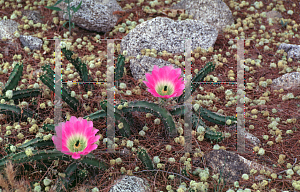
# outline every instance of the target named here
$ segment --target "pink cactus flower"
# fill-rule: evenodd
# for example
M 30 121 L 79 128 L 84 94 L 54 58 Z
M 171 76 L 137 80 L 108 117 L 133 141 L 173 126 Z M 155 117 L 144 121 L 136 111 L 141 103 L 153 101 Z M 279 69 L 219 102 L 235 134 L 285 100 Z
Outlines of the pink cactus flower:
M 172 65 L 161 67 L 163 68 L 159 68 L 155 64 L 153 69 L 152 74 L 146 73 L 146 79 L 149 81 L 143 81 L 149 89 L 146 90 L 152 94 L 152 95 L 156 97 L 160 97 L 166 99 L 173 97 L 178 97 L 182 94 L 185 87 L 185 82 L 181 80 L 184 78 L 179 78 L 181 74 L 181 69 L 173 69 Z
M 82 117 L 77 118 L 72 116 L 69 121 L 61 123 L 55 127 L 55 130 L 57 135 L 52 137 L 52 139 L 56 147 L 56 149 L 67 155 L 72 155 L 72 159 L 79 159 L 81 155 L 86 155 L 97 148 L 98 145 L 94 144 L 95 142 L 99 140 L 100 136 L 94 136 L 99 130 L 93 128 L 93 122 L 82 118 Z

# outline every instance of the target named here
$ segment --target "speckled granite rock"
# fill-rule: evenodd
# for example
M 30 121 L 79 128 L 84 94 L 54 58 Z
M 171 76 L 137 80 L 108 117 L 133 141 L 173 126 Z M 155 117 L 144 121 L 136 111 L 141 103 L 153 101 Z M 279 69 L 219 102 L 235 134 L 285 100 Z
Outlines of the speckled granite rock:
M 216 40 L 218 35 L 218 31 L 205 23 L 201 21 L 193 20 L 174 21 L 174 20 L 164 17 L 157 17 L 153 19 L 146 21 L 138 25 L 133 29 L 122 39 L 121 44 L 121 51 L 127 50 L 127 56 L 135 56 L 139 55 L 141 50 L 145 48 L 150 49 L 154 49 L 158 52 L 166 50 L 169 53 L 183 53 L 185 48 L 184 39 L 192 38 L 192 50 L 199 47 L 206 49 L 213 46 Z
M 18 27 L 20 24 L 13 20 L 8 19 L 6 20 L 1 20 L 0 23 L 0 41 L 4 41 L 2 39 L 3 37 L 7 39 L 6 40 L 5 42 L 11 47 L 16 48 L 17 46 L 17 44 L 13 40 L 17 38 L 14 36 L 14 34 L 17 30 L 19 33 Z
M 151 57 L 144 56 L 139 59 L 135 58 L 130 60 L 130 66 L 131 72 L 133 76 L 136 80 L 141 79 L 146 80 L 145 75 L 145 73 L 151 73 L 153 69 L 154 65 L 156 65 L 160 68 L 164 66 L 167 66 L 172 65 L 174 69 L 175 68 L 179 68 L 176 65 L 162 59 L 158 59 Z M 183 77 L 184 73 L 182 69 L 181 72 L 181 77 Z
M 43 23 L 41 19 L 42 17 L 40 13 L 40 11 L 36 10 L 25 10 L 22 12 L 22 16 L 26 16 L 28 20 L 33 20 L 34 24 L 39 23 Z
M 75 14 L 71 9 L 72 18 L 72 22 L 78 26 L 87 30 L 101 32 L 106 32 L 110 31 L 115 25 L 119 17 L 120 16 L 111 14 L 115 11 L 122 11 L 122 9 L 116 0 L 84 0 L 81 5 L 81 6 Z M 59 18 L 64 20 L 68 20 L 68 14 L 58 11 Z M 71 7 L 77 7 L 82 0 L 73 0 L 70 4 Z M 66 10 L 68 4 L 62 2 L 55 6 L 63 9 L 61 10 Z
M 243 129 L 241 129 L 241 134 L 243 134 L 245 138 L 246 141 L 245 146 L 246 149 L 250 147 L 253 148 L 255 146 L 259 146 L 261 143 L 261 142 L 257 137 L 252 134 L 248 132 Z M 237 129 L 237 125 L 235 123 L 234 125 L 230 125 L 230 126 L 225 125 L 225 130 L 232 134 L 232 133 L 236 133 Z M 217 113 L 219 115 L 224 116 L 224 115 Z M 252 144 L 253 146 L 251 146 Z
M 16 31 L 20 31 L 18 29 L 19 24 L 15 21 L 10 19 L 5 19 L 7 20 L 1 20 L 0 23 L 0 38 L 1 40 L 4 36 L 6 39 L 10 39 L 17 38 L 14 35 L 15 30 Z
M 182 0 L 182 1 L 170 7 L 170 9 L 185 9 L 189 15 L 194 15 L 193 19 L 198 20 L 200 20 L 209 24 L 220 30 L 226 27 L 226 25 L 231 25 L 234 23 L 234 19 L 232 15 L 232 13 L 228 6 L 221 0 Z
M 116 181 L 116 184 L 108 191 L 111 192 L 150 192 L 151 190 L 149 185 L 147 181 L 144 179 L 134 176 L 127 176 L 127 175 Z
M 200 47 L 204 49 L 208 49 L 209 47 L 213 47 L 218 35 L 218 31 L 211 27 L 201 21 L 193 20 L 175 21 L 171 19 L 163 17 L 157 17 L 155 18 L 144 22 L 138 25 L 133 29 L 122 39 L 121 44 L 121 52 L 127 50 L 127 56 L 133 56 L 135 57 L 141 54 L 141 50 L 145 48 L 148 49 L 154 49 L 158 52 L 166 51 L 169 53 L 184 53 L 185 47 L 185 43 L 184 39 L 192 38 L 191 44 L 192 50 L 198 47 Z M 145 72 L 151 73 L 154 65 L 158 65 L 161 67 L 171 63 L 156 59 L 157 58 L 150 58 L 144 57 L 138 63 L 136 60 L 130 61 L 130 66 L 132 74 L 135 79 L 145 79 Z
M 18 29 L 19 23 L 13 20 L 8 19 L 6 20 L 1 20 L 0 23 L 1 28 L 0 29 L 0 40 L 3 37 L 7 38 L 6 43 L 8 45 L 6 52 L 8 51 L 8 46 L 9 48 L 18 49 L 20 46 L 14 41 L 17 39 L 14 35 L 15 32 L 18 31 L 20 33 Z M 30 48 L 31 50 L 35 49 L 39 50 L 41 47 L 43 43 L 44 42 L 40 39 L 36 37 L 20 35 L 19 39 L 24 47 L 26 46 Z
M 34 49 L 39 50 L 41 47 L 43 43 L 44 42 L 40 39 L 36 37 L 28 36 L 20 35 L 20 37 L 19 38 L 21 42 L 24 47 L 26 46 L 32 50 Z
M 264 166 L 253 161 L 248 160 L 238 154 L 224 150 L 213 150 L 204 155 L 204 158 L 206 162 L 206 164 L 210 169 L 210 171 L 214 172 L 210 175 L 221 173 L 219 172 L 223 170 L 222 174 L 222 178 L 226 178 L 226 183 L 234 183 L 232 182 L 237 181 L 241 180 L 241 176 L 244 174 L 250 174 L 250 170 L 253 169 L 259 170 L 264 169 L 267 171 L 274 172 L 274 170 L 266 166 Z M 266 178 L 262 175 L 261 177 L 255 177 L 255 180 L 261 180 Z M 226 158 L 226 163 L 225 160 L 225 156 Z
M 283 43 L 279 45 L 278 50 L 282 49 L 286 52 L 288 53 L 288 58 L 291 58 L 296 60 L 300 60 L 300 45 L 290 44 Z
M 300 88 L 300 72 L 293 72 L 285 74 L 280 77 L 276 79 L 272 80 L 272 84 L 271 87 L 278 90 L 282 88 L 282 89 L 286 90 Z

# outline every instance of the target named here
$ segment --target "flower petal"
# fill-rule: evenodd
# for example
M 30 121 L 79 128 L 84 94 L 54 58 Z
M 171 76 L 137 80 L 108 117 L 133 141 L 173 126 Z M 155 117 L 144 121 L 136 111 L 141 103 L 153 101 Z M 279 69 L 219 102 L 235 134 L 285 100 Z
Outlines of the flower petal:
M 77 120 L 78 119 L 74 116 L 71 116 L 69 122 L 76 122 Z
M 160 97 L 162 96 L 158 94 L 155 89 L 148 89 L 147 91 L 151 93 L 151 94 L 156 97 Z
M 62 145 L 62 151 L 70 151 L 67 147 L 67 145 Z
M 91 145 L 92 144 L 93 144 L 100 139 L 100 138 L 99 134 L 98 136 L 96 136 L 92 138 L 89 139 L 88 142 L 87 146 Z
M 74 126 L 73 122 L 67 121 L 65 124 L 65 126 L 63 130 L 62 131 L 63 137 L 68 138 L 73 135 L 74 130 Z
M 172 74 L 171 73 L 169 77 L 168 75 L 168 81 L 172 82 L 177 81 L 178 81 L 178 77 L 179 78 L 181 74 L 175 73 Z
M 55 130 L 58 137 L 62 137 L 62 130 L 64 127 L 65 123 L 63 122 L 64 123 L 59 123 L 59 125 L 55 127 Z
M 52 136 L 53 143 L 55 144 L 57 150 L 61 151 L 62 149 L 62 139 L 56 136 Z
M 93 145 L 89 145 L 83 152 L 91 152 L 91 151 L 96 149 L 98 146 L 99 145 L 94 144 Z
M 73 153 L 72 158 L 75 159 L 79 159 L 80 157 L 80 155 L 75 153 Z

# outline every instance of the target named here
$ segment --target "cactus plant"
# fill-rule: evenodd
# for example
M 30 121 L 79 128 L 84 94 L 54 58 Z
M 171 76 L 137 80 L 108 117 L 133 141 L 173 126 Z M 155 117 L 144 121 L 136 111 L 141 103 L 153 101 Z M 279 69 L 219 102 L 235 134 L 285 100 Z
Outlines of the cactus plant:
M 200 116 L 209 121 L 217 124 L 225 125 L 225 124 L 227 120 L 236 121 L 236 117 L 232 116 L 228 116 L 228 117 L 221 116 L 207 109 L 201 107 L 200 110 Z
M 2 91 L 3 95 L 7 90 L 12 90 L 17 87 L 18 83 L 20 80 L 22 75 L 23 69 L 23 63 L 20 65 L 18 62 L 14 67 L 13 71 L 12 72 L 9 77 L 9 78 Z
M 191 88 L 192 86 L 191 92 L 191 96 L 193 93 L 200 84 L 197 84 L 197 82 L 199 82 L 203 81 L 203 80 L 207 75 L 209 73 L 215 69 L 215 64 L 211 62 L 208 62 L 198 73 L 196 76 L 195 75 L 191 81 Z M 184 95 L 182 95 L 176 99 L 177 103 L 181 103 L 183 101 Z
M 153 170 L 154 168 L 153 162 L 152 161 L 149 155 L 145 149 L 139 147 L 138 152 L 138 158 L 141 160 L 148 170 Z
M 61 50 L 63 54 L 64 54 L 68 61 L 70 61 L 74 66 L 77 71 L 78 71 L 81 78 L 83 82 L 91 82 L 93 81 L 91 77 L 88 75 L 88 71 L 87 67 L 85 63 L 81 62 L 81 59 L 77 57 L 76 59 L 75 56 L 73 52 L 69 50 L 65 49 L 67 48 L 62 48 Z M 85 83 L 84 86 L 86 93 L 89 90 L 93 90 L 94 88 L 93 84 L 87 83 Z
M 13 91 L 13 95 L 12 98 L 8 98 L 5 96 L 4 95 L 0 96 L 0 99 L 4 99 L 5 101 L 14 100 L 15 104 L 17 103 L 17 100 L 24 99 L 24 98 L 37 97 L 39 95 L 41 95 L 41 89 L 28 89 L 24 90 L 21 90 Z
M 124 56 L 120 54 L 118 57 L 116 67 L 117 65 L 116 69 L 115 80 L 116 81 L 120 80 L 123 76 L 124 70 L 125 61 L 125 57 Z
M 1 170 L 5 165 L 7 161 L 11 159 L 12 163 L 17 163 L 30 162 L 34 160 L 38 161 L 39 160 L 61 160 L 72 161 L 71 157 L 64 154 L 59 151 L 55 150 L 32 150 L 32 153 L 30 153 L 29 157 L 25 150 L 14 154 L 11 154 L 0 159 L 0 166 Z M 84 163 L 91 166 L 97 167 L 102 169 L 106 169 L 107 168 L 107 164 L 103 162 L 101 162 L 96 159 L 91 155 L 86 155 L 80 160 Z
M 27 119 L 27 117 L 35 118 L 36 119 L 40 121 L 43 120 L 37 115 L 39 114 L 34 114 L 36 113 L 28 109 L 21 109 L 20 107 L 6 104 L 0 104 L 0 114 L 5 114 L 9 116 L 11 120 L 13 119 L 17 120 L 22 119 Z
M 166 129 L 168 129 L 170 135 L 175 137 L 176 131 L 175 124 L 173 120 L 172 115 L 176 115 L 183 116 L 184 114 L 184 106 L 174 107 L 170 112 L 160 106 L 156 105 L 156 104 L 144 101 L 138 101 L 134 102 L 128 103 L 128 107 L 123 108 L 120 110 L 116 109 L 116 119 L 121 120 L 120 113 L 127 115 L 134 111 L 148 112 L 152 113 L 156 116 L 162 118 L 162 121 Z M 225 138 L 221 132 L 216 132 L 209 129 L 202 120 L 197 117 L 197 113 L 193 111 L 192 115 L 192 119 L 193 127 L 196 128 L 200 125 L 206 128 L 205 138 L 210 140 L 218 142 Z M 226 121 L 231 120 L 234 124 L 237 118 L 233 116 L 228 117 L 224 117 L 216 114 L 207 109 L 201 108 L 199 114 L 201 117 L 213 123 L 225 125 Z M 198 73 L 198 75 L 192 79 L 197 82 L 198 80 L 202 81 L 207 74 L 214 69 L 214 64 L 210 62 Z M 103 110 L 106 111 L 107 100 L 100 103 Z M 125 132 L 130 133 L 127 122 L 123 121 L 126 128 L 121 131 L 128 130 Z M 131 118 L 127 116 L 128 122 L 132 122 Z M 192 92 L 197 88 L 194 84 Z M 124 131 L 121 135 L 125 136 Z
M 51 74 L 55 74 L 54 73 L 51 68 L 50 71 L 47 67 L 43 68 L 48 72 L 40 77 L 40 78 L 43 83 L 47 86 L 48 86 L 48 88 L 54 92 L 55 92 L 55 87 L 53 82 L 54 80 L 53 76 Z M 62 89 L 62 98 L 73 110 L 77 111 L 79 106 L 79 102 L 76 98 L 72 97 L 71 97 L 70 93 L 68 93 L 63 87 Z M 51 78 L 50 78 L 51 76 L 53 77 Z

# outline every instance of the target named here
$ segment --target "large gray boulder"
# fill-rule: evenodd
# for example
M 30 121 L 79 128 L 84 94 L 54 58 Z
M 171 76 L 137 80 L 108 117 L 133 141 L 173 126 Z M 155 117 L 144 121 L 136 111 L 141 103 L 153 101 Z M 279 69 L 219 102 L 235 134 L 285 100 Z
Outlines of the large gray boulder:
M 122 11 L 122 9 L 116 0 L 73 0 L 70 4 L 70 8 L 71 6 L 77 7 L 81 1 L 83 1 L 78 11 L 75 14 L 71 9 L 72 18 L 71 22 L 82 28 L 90 31 L 103 32 L 108 32 L 112 30 L 116 23 L 119 17 L 118 15 L 113 15 L 113 11 Z M 59 11 L 58 14 L 60 19 L 69 20 L 68 14 Z M 56 6 L 66 11 L 68 4 L 62 2 Z
M 185 9 L 188 15 L 193 15 L 193 19 L 198 20 L 200 20 L 207 23 L 208 24 L 213 26 L 219 30 L 220 30 L 226 27 L 226 25 L 231 25 L 234 23 L 234 19 L 232 15 L 232 13 L 228 6 L 221 0 L 182 0 L 182 1 L 170 7 L 170 9 Z
M 146 79 L 145 74 L 147 73 L 151 73 L 153 70 L 154 65 L 156 65 L 160 68 L 163 68 L 161 67 L 172 65 L 174 69 L 179 68 L 179 67 L 174 64 L 171 63 L 162 59 L 153 58 L 153 57 L 144 56 L 138 59 L 137 58 L 133 59 L 130 60 L 130 67 L 132 76 L 137 80 L 142 79 L 143 79 L 144 82 Z M 185 76 L 184 75 L 184 73 L 182 69 L 181 71 L 181 77 Z
M 164 17 L 156 17 L 156 18 L 146 21 L 138 25 L 133 29 L 122 39 L 121 44 L 121 51 L 127 50 L 127 56 L 135 56 L 139 55 L 141 50 L 145 48 L 148 49 L 154 49 L 158 52 L 166 50 L 169 53 L 184 53 L 185 47 L 185 39 L 193 39 L 191 44 L 192 50 L 198 47 L 200 47 L 204 49 L 208 49 L 209 47 L 213 47 L 218 35 L 218 30 L 201 21 L 195 20 L 191 20 L 175 21 L 171 19 Z
M 141 56 L 141 49 L 154 49 L 157 53 L 165 51 L 169 53 L 184 53 L 185 49 L 185 39 L 191 38 L 191 49 L 193 50 L 199 47 L 206 49 L 213 47 L 218 35 L 218 30 L 201 21 L 193 20 L 174 21 L 174 20 L 164 17 L 157 17 L 155 18 L 144 22 L 138 25 L 127 34 L 121 41 L 121 52 L 127 51 L 127 56 L 137 57 L 139 55 L 140 58 L 131 59 L 130 62 L 131 73 L 136 80 L 141 79 L 145 79 L 145 72 L 151 73 L 154 65 L 158 65 L 160 68 L 164 66 L 171 65 L 175 68 L 179 67 L 171 63 L 154 57 L 149 57 Z

